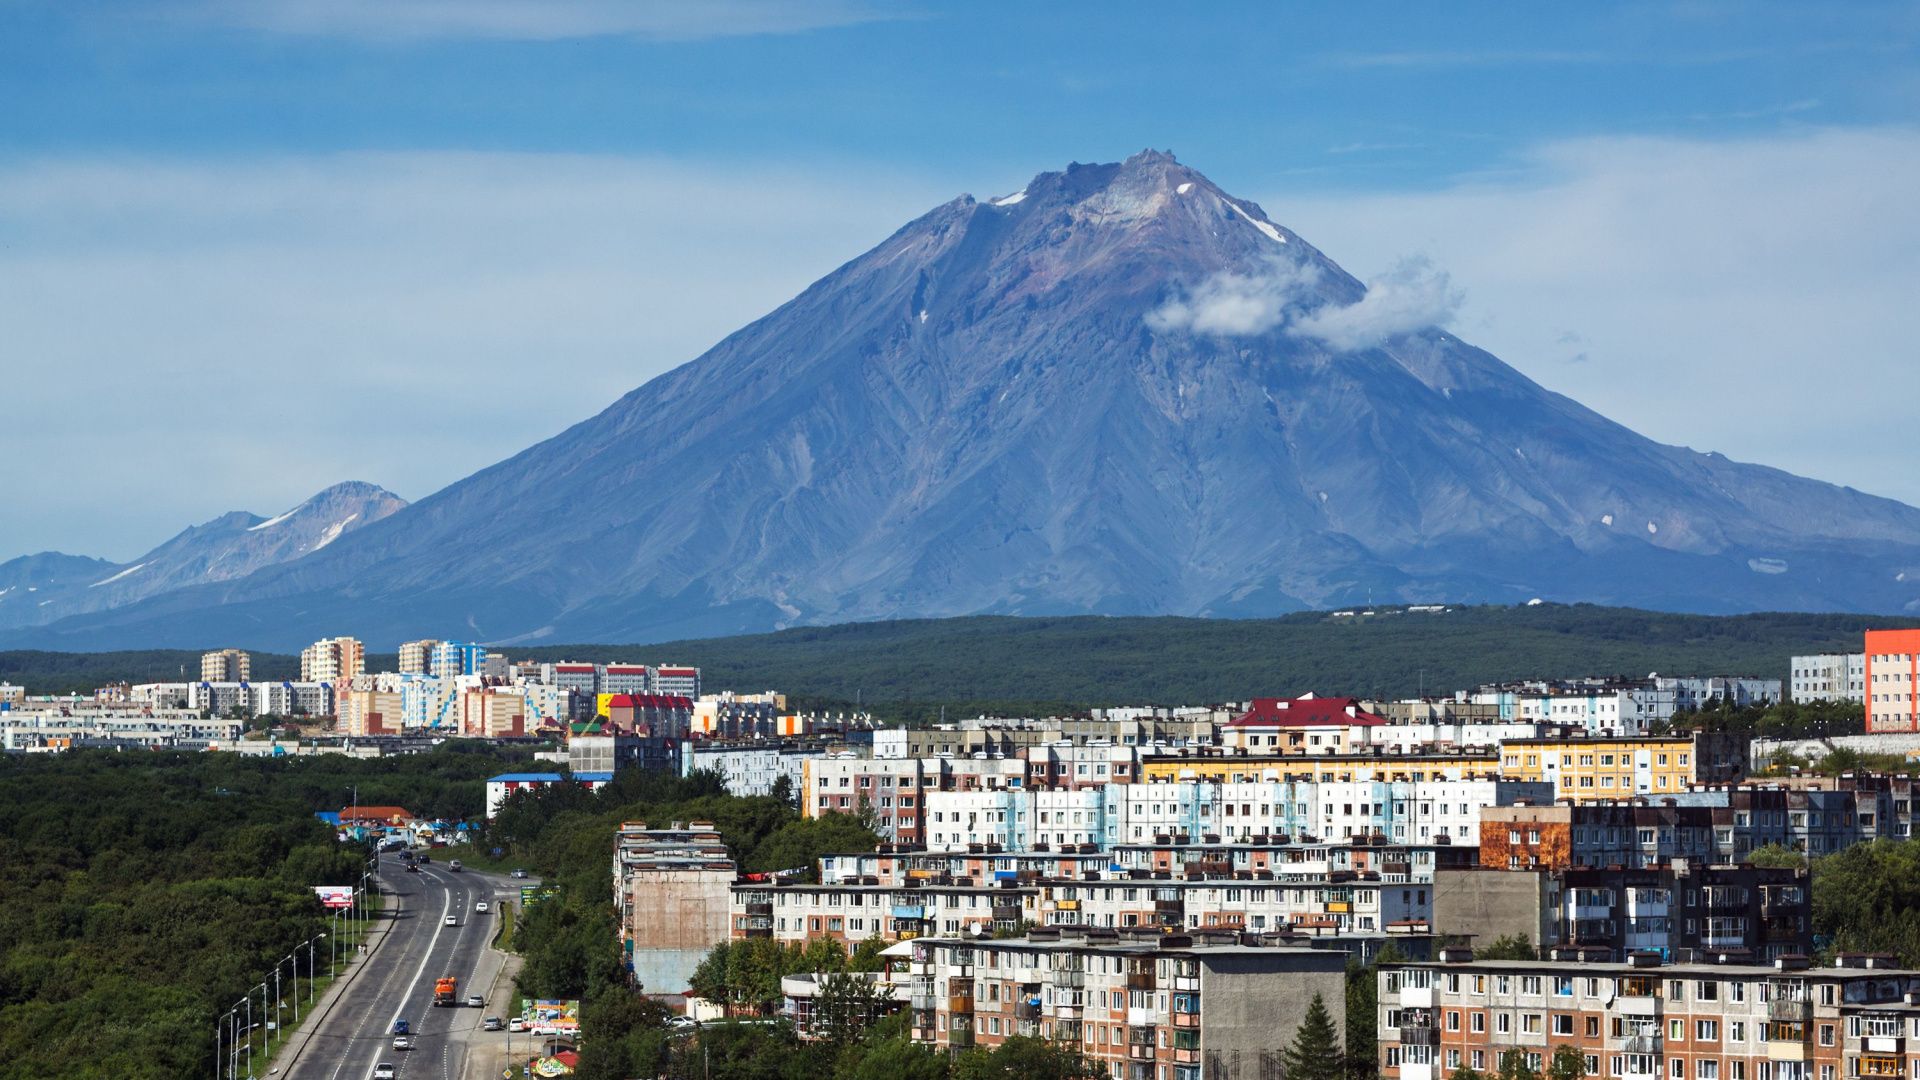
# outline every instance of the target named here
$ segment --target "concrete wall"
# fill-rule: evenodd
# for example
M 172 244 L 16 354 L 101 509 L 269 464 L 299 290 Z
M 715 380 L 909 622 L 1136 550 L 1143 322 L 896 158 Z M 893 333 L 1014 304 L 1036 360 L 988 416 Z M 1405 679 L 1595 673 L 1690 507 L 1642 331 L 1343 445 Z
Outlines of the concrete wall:
M 1345 952 L 1307 951 L 1287 956 L 1284 970 L 1274 972 L 1271 959 L 1250 955 L 1218 955 L 1201 957 L 1201 1057 L 1205 1075 L 1212 1080 L 1259 1080 L 1276 1075 L 1281 1051 L 1291 1043 L 1316 992 L 1320 995 L 1336 1027 L 1345 1036 Z
M 1879 753 L 1912 755 L 1920 752 L 1920 733 L 1878 733 L 1835 737 L 1824 739 L 1786 740 L 1754 739 L 1751 744 L 1751 754 L 1756 768 L 1760 767 L 1775 754 L 1783 751 L 1812 759 L 1824 757 L 1832 748 L 1845 747 L 1865 753 Z
M 1439 869 L 1435 872 L 1432 926 L 1437 934 L 1450 935 L 1471 935 L 1470 942 L 1478 947 L 1502 936 L 1523 935 L 1537 948 L 1558 938 L 1555 910 L 1548 893 L 1549 876 L 1540 872 L 1487 869 Z
M 729 940 L 732 870 L 664 870 L 636 871 L 629 880 L 630 899 L 628 935 L 632 968 L 648 994 L 675 994 L 685 991 L 695 967 L 713 946 Z

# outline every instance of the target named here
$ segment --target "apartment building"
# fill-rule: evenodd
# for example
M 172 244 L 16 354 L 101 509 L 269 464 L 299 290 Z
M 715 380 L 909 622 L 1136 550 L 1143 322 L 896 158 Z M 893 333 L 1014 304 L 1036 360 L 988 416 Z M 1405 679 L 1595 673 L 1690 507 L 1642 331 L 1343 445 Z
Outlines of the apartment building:
M 804 760 L 802 766 L 801 810 L 806 817 L 818 817 L 835 812 L 847 813 L 872 812 L 875 830 L 885 841 L 919 843 L 923 837 L 923 799 L 928 791 L 939 787 L 940 761 L 921 758 L 890 760 L 846 756 Z
M 1866 731 L 1870 732 L 1920 732 L 1920 630 L 1868 630 L 1864 634 Z
M 916 939 L 909 967 L 912 1038 L 943 1051 L 995 1046 L 1015 1035 L 1051 1039 L 1078 1050 L 1117 1080 L 1246 1080 L 1279 1075 L 1281 1053 L 1294 1036 L 1312 998 L 1318 995 L 1338 1025 L 1344 1024 L 1344 954 L 1287 946 L 1257 936 L 1226 933 L 1178 935 L 1061 929 L 1006 940 Z
M 613 885 L 625 968 L 651 995 L 686 993 L 694 970 L 712 947 L 730 938 L 730 892 L 737 870 L 716 828 L 709 822 L 675 823 L 669 829 L 650 829 L 645 822 L 623 822 L 616 836 L 613 863 Z
M 1842 956 L 1835 968 L 1809 968 L 1804 959 L 1783 957 L 1763 967 L 1716 955 L 1710 963 L 1662 965 L 1643 953 L 1628 963 L 1475 961 L 1466 950 L 1446 950 L 1440 963 L 1385 965 L 1380 969 L 1377 1026 L 1383 1080 L 1442 1080 L 1460 1067 L 1493 1072 L 1507 1052 L 1520 1053 L 1533 1070 L 1543 1071 L 1557 1048 L 1571 1045 L 1582 1055 L 1588 1076 L 1634 1080 L 1839 1080 L 1844 1077 L 1907 1077 L 1920 1072 L 1920 972 L 1898 969 L 1886 957 Z
M 701 673 L 698 667 L 663 665 L 654 669 L 651 687 L 652 693 L 681 696 L 690 699 L 698 699 L 701 695 Z
M 595 694 L 649 694 L 654 692 L 654 682 L 652 670 L 644 664 L 631 664 L 609 663 L 600 668 Z
M 1296 699 L 1254 698 L 1247 709 L 1220 728 L 1219 741 L 1223 747 L 1265 754 L 1304 754 L 1347 753 L 1365 739 L 1365 729 L 1387 725 L 1386 718 L 1367 710 L 1357 699 L 1342 697 L 1319 698 L 1310 696 Z
M 427 673 L 437 677 L 448 678 L 465 675 L 482 675 L 487 653 L 484 646 L 476 643 L 452 641 L 438 641 L 432 643 L 427 662 Z
M 739 882 L 731 888 L 731 935 L 735 938 L 765 937 L 794 945 L 827 938 L 848 948 L 876 936 L 892 943 L 932 935 L 989 934 L 1017 929 L 1024 922 L 1040 922 L 1039 887 L 1013 882 L 989 884 L 965 879 L 911 878 L 890 886 L 844 881 L 827 886 L 766 882 Z
M 1733 782 L 1745 777 L 1749 764 L 1748 741 L 1740 735 L 1702 732 L 1682 735 L 1611 738 L 1510 740 L 1500 747 L 1500 772 L 1505 778 L 1549 782 L 1559 800 L 1615 799 L 1635 795 L 1666 795 L 1680 792 L 1692 785 Z
M 804 763 L 809 760 L 823 759 L 829 752 L 829 744 L 822 742 L 787 741 L 774 743 L 755 741 L 737 744 L 690 742 L 681 748 L 681 766 L 684 776 L 703 770 L 717 774 L 731 794 L 742 796 L 763 796 L 771 794 L 777 778 L 786 777 L 796 797 L 804 792 Z
M 249 653 L 236 649 L 225 649 L 206 653 L 202 655 L 200 681 L 210 683 L 243 683 L 251 680 L 251 662 Z
M 397 671 L 403 674 L 428 674 L 435 648 L 442 643 L 435 639 L 424 639 L 400 643 L 398 648 Z
M 1219 781 L 1337 781 L 1374 780 L 1419 781 L 1438 779 L 1501 778 L 1501 754 L 1493 750 L 1458 750 L 1405 754 L 1383 750 L 1352 754 L 1302 755 L 1257 755 L 1221 749 L 1189 748 L 1143 759 L 1139 769 L 1146 783 L 1173 783 L 1203 779 Z M 1510 779 L 1539 779 L 1535 777 L 1506 777 Z
M 1770 783 L 1715 786 L 1659 798 L 1489 807 L 1481 813 L 1480 864 L 1493 869 L 1654 866 L 1677 857 L 1724 864 L 1745 861 L 1756 849 L 1772 846 L 1819 856 L 1878 838 L 1905 838 L 1913 835 L 1913 778 L 1858 776 L 1805 784 Z
M 399 735 L 404 728 L 402 696 L 398 691 L 354 688 L 341 694 L 337 714 L 337 723 L 340 731 L 350 736 Z
M 924 797 L 924 841 L 931 850 L 955 850 L 986 842 L 1010 849 L 1087 844 L 1105 846 L 1146 841 L 1164 834 L 1212 835 L 1239 840 L 1276 836 L 1325 838 L 1382 837 L 1401 842 L 1477 844 L 1481 810 L 1489 806 L 1551 801 L 1554 791 L 1547 783 L 1488 779 L 1436 780 L 1266 781 L 1123 784 L 1060 790 L 929 791 Z
M 1850 654 L 1821 654 L 1792 657 L 1790 661 L 1789 695 L 1793 702 L 1860 702 L 1866 699 L 1866 657 L 1864 653 Z
M 1806 869 L 1706 863 L 1683 859 L 1641 868 L 1570 867 L 1548 870 L 1493 870 L 1481 868 L 1442 868 L 1435 877 L 1434 923 L 1448 933 L 1481 942 L 1519 934 L 1541 947 L 1572 945 L 1620 962 L 1635 952 L 1650 952 L 1669 960 L 1687 960 L 1718 952 L 1766 961 L 1782 955 L 1806 955 L 1812 950 L 1810 889 Z
M 321 639 L 303 650 L 301 656 L 301 682 L 331 682 L 347 680 L 364 673 L 365 650 L 362 643 L 351 637 Z

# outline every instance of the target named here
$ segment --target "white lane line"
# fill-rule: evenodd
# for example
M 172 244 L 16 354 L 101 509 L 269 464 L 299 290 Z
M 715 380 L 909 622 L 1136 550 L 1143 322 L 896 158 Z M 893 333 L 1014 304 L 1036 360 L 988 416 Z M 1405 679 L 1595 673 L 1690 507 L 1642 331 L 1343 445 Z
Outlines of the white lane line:
M 433 956 L 433 950 L 444 927 L 445 916 L 450 911 L 451 893 L 444 893 L 442 917 L 429 941 L 415 974 L 400 999 L 395 1011 L 385 1026 L 390 1033 L 393 1025 L 407 1009 L 420 980 Z M 377 1044 L 368 1060 L 367 1071 L 370 1076 L 373 1065 L 377 1064 L 383 1048 Z

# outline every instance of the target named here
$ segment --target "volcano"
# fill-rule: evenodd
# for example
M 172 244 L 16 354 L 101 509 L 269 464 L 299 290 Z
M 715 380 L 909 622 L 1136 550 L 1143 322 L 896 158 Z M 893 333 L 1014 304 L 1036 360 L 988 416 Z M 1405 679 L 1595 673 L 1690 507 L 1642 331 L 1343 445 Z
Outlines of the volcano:
M 935 208 L 690 363 L 652 380 L 571 429 L 295 560 L 32 629 L 32 644 L 68 648 L 232 642 L 287 649 L 335 632 L 381 641 L 447 635 L 501 643 L 661 640 L 831 622 L 978 613 L 1250 616 L 1378 601 L 1515 603 L 1536 597 L 1710 613 L 1759 610 L 1907 611 L 1920 599 L 1920 511 L 1898 502 L 1647 439 L 1542 386 L 1444 329 L 1445 284 L 1415 275 L 1363 284 L 1288 229 L 1166 153 L 1146 151 L 1118 164 L 1071 165 L 996 199 L 959 198 Z

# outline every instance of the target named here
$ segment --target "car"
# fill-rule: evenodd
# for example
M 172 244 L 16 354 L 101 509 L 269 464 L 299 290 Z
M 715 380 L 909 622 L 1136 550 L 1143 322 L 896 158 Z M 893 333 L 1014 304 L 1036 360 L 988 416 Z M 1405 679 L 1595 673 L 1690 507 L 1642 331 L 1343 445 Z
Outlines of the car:
M 488 901 L 482 900 L 475 903 L 475 912 L 484 914 L 490 912 L 490 905 Z
M 397 1074 L 394 1064 L 382 1062 L 375 1065 L 372 1074 L 373 1080 L 395 1080 Z
M 667 1026 L 670 1031 L 685 1032 L 695 1030 L 701 1025 L 691 1017 L 682 1015 L 673 1017 L 668 1021 Z
M 398 1035 L 410 1033 L 410 1024 L 408 1020 L 404 1019 L 395 1019 L 393 1026 L 392 1033 Z
M 508 1032 L 524 1032 L 528 1030 L 528 1025 L 525 1019 L 520 1017 L 513 1017 L 508 1022 Z
M 432 860 L 430 856 L 424 852 L 419 855 L 419 862 L 423 864 L 430 864 Z
M 459 925 L 457 916 L 449 914 L 443 920 L 445 926 L 454 927 Z
M 510 871 L 510 877 L 516 879 L 526 879 L 529 875 L 525 869 L 520 868 L 516 868 Z
M 489 1031 L 502 1031 L 505 1025 L 501 1018 L 496 1016 L 488 1016 L 483 1019 L 482 1026 L 482 1030 Z
M 460 872 L 463 868 L 462 864 L 460 860 L 455 859 L 450 861 L 449 865 L 449 869 L 454 872 Z
M 471 994 L 466 997 L 465 1001 L 466 1007 L 477 1008 L 482 1008 L 486 1004 L 484 999 L 481 995 Z
M 419 873 L 419 867 L 415 864 L 409 862 L 406 866 L 406 872 L 411 873 Z
M 392 1038 L 391 1048 L 396 1051 L 411 1051 L 414 1047 L 413 1037 L 408 1034 L 397 1034 Z

